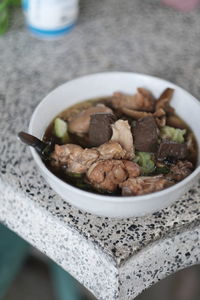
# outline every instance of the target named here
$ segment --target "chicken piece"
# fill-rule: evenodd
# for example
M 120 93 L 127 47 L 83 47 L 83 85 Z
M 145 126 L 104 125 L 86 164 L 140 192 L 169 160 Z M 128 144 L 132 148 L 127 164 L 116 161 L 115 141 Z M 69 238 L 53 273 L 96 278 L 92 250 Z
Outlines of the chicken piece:
M 194 168 L 192 163 L 188 161 L 178 161 L 176 164 L 172 165 L 170 169 L 170 173 L 166 175 L 166 178 L 170 180 L 174 180 L 174 181 L 178 182 L 182 180 L 191 174 Z
M 112 159 L 121 159 L 125 157 L 127 153 L 118 142 L 111 141 L 104 144 L 97 148 L 84 149 L 79 146 L 74 144 L 56 145 L 54 151 L 51 155 L 51 164 L 58 167 L 63 165 L 67 166 L 67 170 L 70 172 L 79 173 L 85 173 L 92 164 L 99 159 L 103 160 Z
M 123 160 L 123 163 L 130 178 L 139 176 L 141 172 L 140 166 L 136 163 L 128 160 Z
M 162 175 L 154 176 L 143 176 L 135 178 L 130 178 L 124 182 L 119 185 L 122 190 L 122 196 L 128 196 L 135 195 L 133 196 L 142 195 L 159 191 L 172 185 L 173 185 L 173 182 L 172 182 L 166 178 L 161 174 Z
M 66 165 L 69 172 L 78 173 L 85 173 L 90 166 L 94 162 L 98 159 L 99 155 L 98 151 L 95 149 L 84 149 L 81 147 L 77 145 L 73 144 L 67 144 L 65 145 L 55 145 L 55 149 L 51 156 L 52 161 L 52 165 L 57 166 Z
M 75 160 L 79 157 L 83 150 L 81 146 L 73 144 L 59 145 L 56 144 L 53 152 L 51 155 L 52 164 L 56 166 L 62 165 L 66 165 L 67 164 L 69 159 L 75 159 Z
M 70 119 L 69 120 L 68 127 L 69 125 L 69 131 L 76 134 L 81 136 L 88 132 L 89 128 L 90 120 L 90 116 L 97 113 L 113 113 L 111 109 L 107 107 L 103 104 L 97 104 L 96 106 L 92 106 L 82 111 Z
M 103 144 L 97 148 L 96 149 L 98 150 L 99 154 L 99 159 L 105 159 L 103 160 L 110 159 L 121 159 L 125 158 L 125 157 L 127 153 L 118 142 L 113 141 L 109 141 L 109 142 Z
M 128 123 L 128 121 L 120 120 L 116 121 L 112 126 L 111 124 L 113 132 L 111 139 L 111 141 L 115 141 L 121 144 L 121 145 L 126 151 L 126 156 L 123 158 L 129 159 L 133 159 L 135 155 L 134 152 L 133 137 L 131 131 L 131 129 Z
M 157 100 L 155 105 L 156 109 L 156 110 L 161 109 L 162 109 L 167 113 L 174 113 L 174 109 L 170 106 L 170 102 L 174 93 L 174 89 L 170 88 L 166 88 L 168 89 L 165 89 L 163 93 L 160 96 L 158 100 Z
M 130 177 L 135 177 L 140 175 L 140 170 L 139 166 L 135 163 L 130 161 L 118 160 L 103 160 L 95 163 L 90 167 L 87 173 L 87 178 L 90 183 L 96 188 L 107 191 L 112 192 L 116 190 L 119 184 L 120 184 Z
M 152 112 L 154 110 L 155 102 L 153 97 L 151 93 L 147 90 L 143 88 L 138 88 L 137 91 L 138 92 L 134 95 L 129 95 L 119 92 L 114 93 L 112 98 L 111 101 L 112 106 L 116 109 L 120 109 L 125 107 L 128 108 L 135 110 L 139 110 Z

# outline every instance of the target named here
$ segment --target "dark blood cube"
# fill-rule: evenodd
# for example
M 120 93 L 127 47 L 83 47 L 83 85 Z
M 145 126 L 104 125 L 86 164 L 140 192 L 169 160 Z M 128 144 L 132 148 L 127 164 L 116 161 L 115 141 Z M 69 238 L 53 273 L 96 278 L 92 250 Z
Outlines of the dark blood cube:
M 170 141 L 166 141 L 161 143 L 158 150 L 157 157 L 159 160 L 163 160 L 167 158 L 168 157 L 170 157 L 178 159 L 183 159 L 187 157 L 188 151 L 187 146 L 186 144 L 182 144 Z
M 137 151 L 146 152 L 155 152 L 157 151 L 158 137 L 157 126 L 155 121 L 153 117 L 152 116 L 148 116 L 143 118 L 142 118 L 137 121 L 133 123 L 132 130 L 134 146 Z
M 99 113 L 91 115 L 89 129 L 89 138 L 90 146 L 97 147 L 106 142 L 109 141 L 112 135 L 112 131 L 111 124 L 113 124 L 116 120 L 116 119 L 115 115 L 108 113 Z

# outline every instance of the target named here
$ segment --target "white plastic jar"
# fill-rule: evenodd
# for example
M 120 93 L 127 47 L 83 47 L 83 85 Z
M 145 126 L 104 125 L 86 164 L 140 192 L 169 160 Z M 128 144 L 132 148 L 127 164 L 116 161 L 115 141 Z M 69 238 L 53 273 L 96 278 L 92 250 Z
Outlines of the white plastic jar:
M 33 34 L 41 38 L 50 39 L 59 37 L 67 33 L 74 27 L 77 20 L 79 9 L 79 0 L 23 0 L 23 7 L 25 15 L 28 28 Z

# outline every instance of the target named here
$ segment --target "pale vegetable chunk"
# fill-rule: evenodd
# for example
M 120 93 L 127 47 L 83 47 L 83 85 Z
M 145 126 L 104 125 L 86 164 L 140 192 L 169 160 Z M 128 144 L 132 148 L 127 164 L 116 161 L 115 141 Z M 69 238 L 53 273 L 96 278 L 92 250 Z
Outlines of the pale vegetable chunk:
M 137 152 L 136 155 L 135 160 L 139 165 L 141 168 L 142 175 L 143 174 L 148 174 L 152 173 L 155 169 L 155 164 L 154 162 L 152 153 L 144 152 Z
M 63 120 L 61 118 L 57 117 L 54 122 L 54 127 L 55 135 L 59 138 L 63 138 L 67 133 L 67 123 Z
M 180 143 L 184 143 L 185 141 L 184 135 L 186 134 L 186 129 L 182 129 L 174 128 L 169 126 L 165 126 L 161 128 L 160 135 L 162 139 L 168 139 L 175 142 Z

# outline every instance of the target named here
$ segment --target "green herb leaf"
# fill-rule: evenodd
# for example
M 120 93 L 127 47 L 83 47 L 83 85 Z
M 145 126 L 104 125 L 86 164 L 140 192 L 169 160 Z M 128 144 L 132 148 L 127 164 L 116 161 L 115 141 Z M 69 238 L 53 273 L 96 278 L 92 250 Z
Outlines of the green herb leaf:
M 82 174 L 80 173 L 68 172 L 66 169 L 66 175 L 68 175 L 70 177 L 77 178 L 81 178 L 82 176 Z
M 155 172 L 155 174 L 168 174 L 170 171 L 171 170 L 167 167 L 156 167 Z

